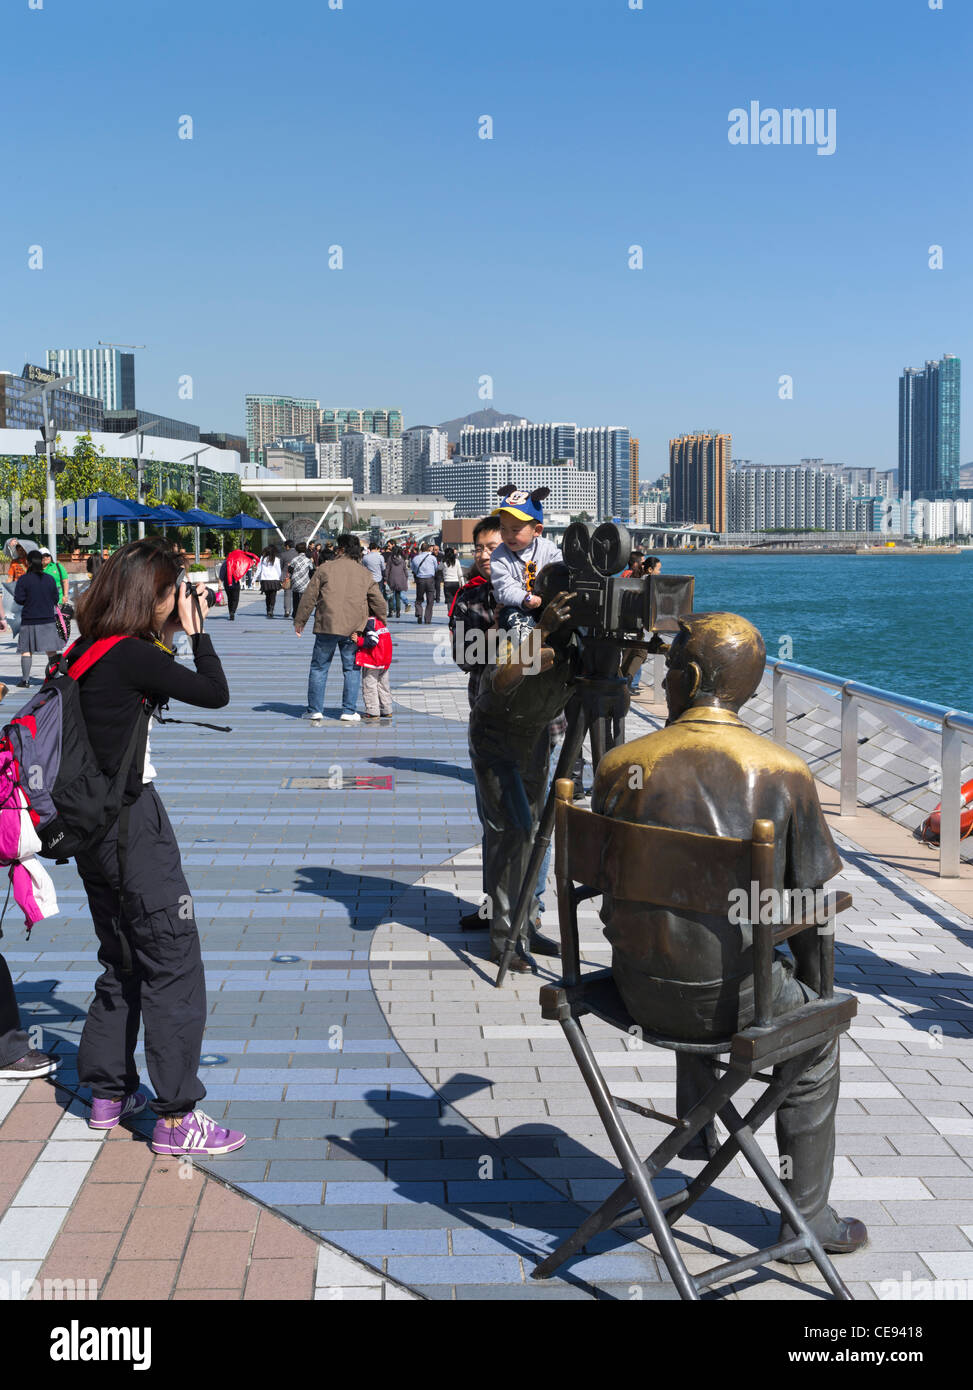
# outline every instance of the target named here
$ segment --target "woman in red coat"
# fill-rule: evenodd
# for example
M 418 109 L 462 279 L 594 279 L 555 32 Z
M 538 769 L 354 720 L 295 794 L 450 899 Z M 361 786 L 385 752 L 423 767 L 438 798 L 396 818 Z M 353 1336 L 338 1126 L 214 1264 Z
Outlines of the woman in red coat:
M 234 621 L 240 596 L 241 582 L 243 578 L 260 560 L 256 554 L 242 550 L 232 550 L 227 556 L 220 568 L 219 577 L 226 590 L 229 621 Z

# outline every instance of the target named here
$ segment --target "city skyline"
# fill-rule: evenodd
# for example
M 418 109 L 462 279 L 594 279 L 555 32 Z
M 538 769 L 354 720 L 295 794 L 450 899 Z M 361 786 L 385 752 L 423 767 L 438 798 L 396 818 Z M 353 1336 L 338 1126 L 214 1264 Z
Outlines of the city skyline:
M 958 178 L 968 117 L 958 100 L 972 19 L 958 4 L 936 12 L 909 0 L 852 6 L 821 0 L 815 25 L 767 0 L 744 0 L 731 11 L 712 0 L 641 9 L 568 0 L 556 11 L 497 0 L 484 27 L 475 9 L 430 0 L 419 10 L 382 0 L 331 8 L 298 0 L 253 30 L 225 0 L 194 13 L 192 49 L 161 3 L 131 11 L 117 0 L 93 0 L 84 6 L 13 10 L 4 29 L 11 67 L 4 94 L 11 113 L 31 107 L 38 50 L 53 71 L 83 68 L 104 101 L 127 113 L 88 132 L 84 165 L 63 170 L 62 204 L 37 198 L 33 169 L 43 166 L 44 130 L 28 122 L 8 174 L 8 215 L 0 232 L 9 352 L 37 361 L 51 344 L 123 340 L 149 345 L 136 355 L 141 398 L 152 411 L 243 434 L 242 398 L 254 385 L 333 400 L 400 402 L 407 420 L 436 421 L 502 402 L 535 418 L 622 421 L 641 442 L 641 475 L 662 472 L 668 440 L 703 420 L 722 421 L 748 456 L 772 460 L 824 455 L 862 466 L 895 466 L 895 384 L 905 364 L 968 350 L 968 187 Z M 837 113 L 828 158 L 794 144 L 733 144 L 726 117 L 756 102 L 764 116 L 794 107 Z M 377 216 L 375 201 L 304 177 L 326 153 L 329 166 L 381 172 L 389 209 Z M 286 219 L 272 197 L 246 195 L 246 217 L 225 214 L 261 165 L 299 193 Z M 53 82 L 45 92 L 45 125 L 71 128 L 71 84 Z M 328 90 L 299 79 L 326 47 Z M 901 119 L 902 89 L 922 100 L 923 122 Z M 717 216 L 694 216 L 688 200 L 702 188 Z M 138 169 L 137 194 L 109 174 L 114 168 Z M 94 198 L 96 217 L 66 217 L 63 209 Z M 910 169 L 907 199 L 888 159 L 893 145 L 898 166 Z M 449 69 L 463 53 L 464 88 L 457 94 Z

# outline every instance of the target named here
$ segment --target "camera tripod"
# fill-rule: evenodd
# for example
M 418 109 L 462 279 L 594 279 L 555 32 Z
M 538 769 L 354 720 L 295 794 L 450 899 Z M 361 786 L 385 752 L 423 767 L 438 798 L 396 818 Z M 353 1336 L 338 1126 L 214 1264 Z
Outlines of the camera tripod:
M 538 826 L 525 874 L 502 953 L 496 981 L 496 988 L 502 987 L 514 953 L 530 960 L 521 938 L 533 898 L 540 868 L 550 844 L 556 813 L 556 783 L 559 778 L 570 778 L 587 736 L 591 738 L 592 768 L 596 769 L 604 753 L 615 745 L 614 728 L 624 696 L 626 680 L 618 670 L 623 649 L 644 645 L 640 641 L 622 638 L 584 637 L 581 652 L 581 672 L 575 680 L 573 692 L 566 709 L 568 726 Z

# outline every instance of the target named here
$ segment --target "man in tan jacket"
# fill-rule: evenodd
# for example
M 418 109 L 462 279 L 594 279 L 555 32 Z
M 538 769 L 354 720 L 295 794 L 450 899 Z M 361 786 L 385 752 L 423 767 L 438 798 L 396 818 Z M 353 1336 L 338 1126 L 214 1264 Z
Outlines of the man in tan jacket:
M 356 707 L 361 685 L 361 671 L 356 665 L 357 644 L 355 638 L 364 628 L 369 616 L 385 618 L 388 610 L 377 583 L 361 562 L 362 548 L 356 537 L 344 532 L 338 539 L 338 553 L 334 559 L 318 567 L 303 593 L 295 621 L 295 633 L 299 638 L 313 610 L 315 640 L 308 680 L 308 717 L 313 724 L 324 722 L 323 706 L 328 673 L 335 651 L 339 650 L 343 671 L 342 722 L 361 722 Z

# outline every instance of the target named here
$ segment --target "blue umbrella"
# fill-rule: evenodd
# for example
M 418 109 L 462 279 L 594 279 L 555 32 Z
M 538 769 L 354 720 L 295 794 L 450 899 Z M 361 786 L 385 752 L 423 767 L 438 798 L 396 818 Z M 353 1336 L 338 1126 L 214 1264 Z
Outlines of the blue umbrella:
M 66 516 L 70 513 L 80 516 L 83 505 L 86 521 L 92 506 L 99 522 L 132 521 L 151 517 L 151 509 L 133 501 L 117 498 L 105 491 L 97 491 L 62 508 L 62 515 Z
M 227 520 L 226 525 L 235 529 L 245 530 L 252 529 L 274 529 L 274 524 L 264 519 L 256 518 L 242 512 Z
M 206 529 L 231 529 L 232 523 L 225 518 L 198 508 L 188 509 L 183 515 L 186 520 L 194 526 Z
M 185 525 L 190 524 L 190 519 L 187 514 L 165 504 L 162 504 L 151 508 L 151 519 L 156 522 L 160 522 L 165 525 L 171 524 L 176 525 Z

